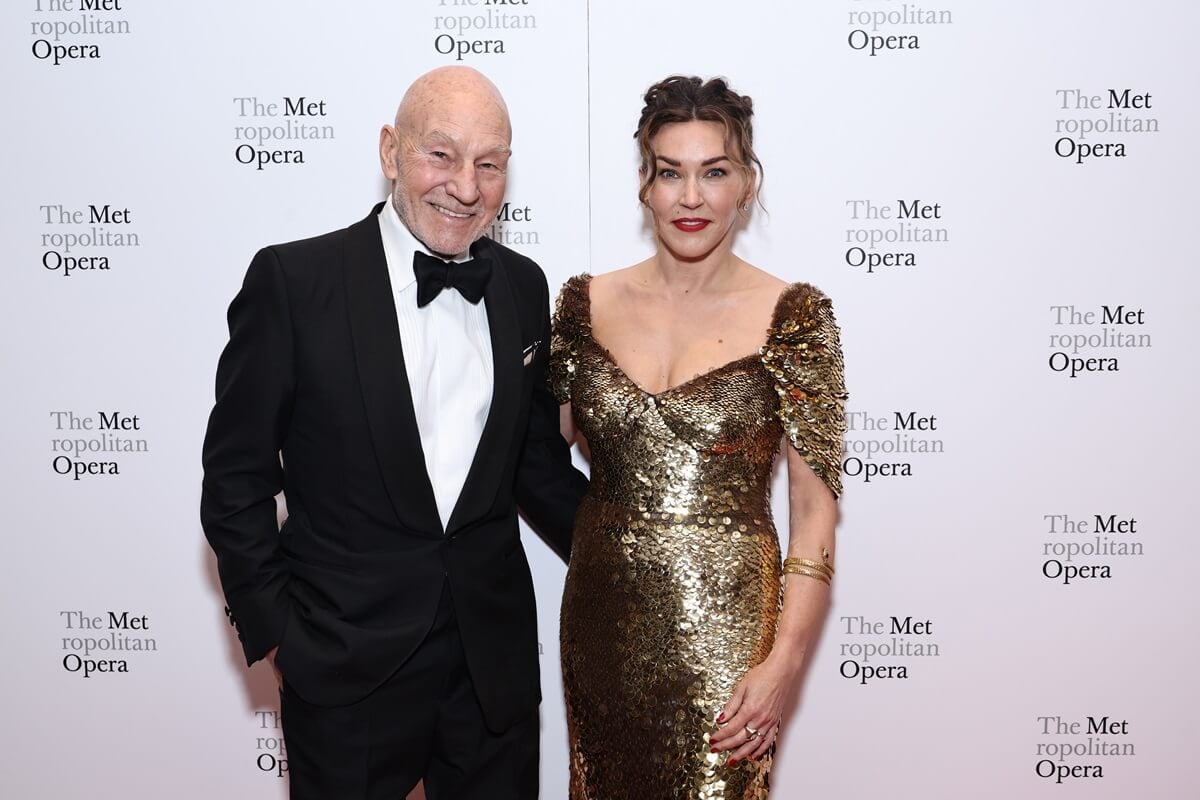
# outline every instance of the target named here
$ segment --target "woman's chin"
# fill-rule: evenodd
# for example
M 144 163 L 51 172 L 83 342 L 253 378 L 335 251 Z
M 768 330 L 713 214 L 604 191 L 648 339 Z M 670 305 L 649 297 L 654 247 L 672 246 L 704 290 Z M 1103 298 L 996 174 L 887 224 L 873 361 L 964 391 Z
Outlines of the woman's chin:
M 665 236 L 659 235 L 659 244 L 669 253 L 675 261 L 687 263 L 697 263 L 705 261 L 716 252 L 726 240 L 722 239 L 714 241 L 709 236 L 702 241 L 698 238 L 680 240 L 679 236 Z M 694 234 L 681 234 L 685 236 L 694 236 Z

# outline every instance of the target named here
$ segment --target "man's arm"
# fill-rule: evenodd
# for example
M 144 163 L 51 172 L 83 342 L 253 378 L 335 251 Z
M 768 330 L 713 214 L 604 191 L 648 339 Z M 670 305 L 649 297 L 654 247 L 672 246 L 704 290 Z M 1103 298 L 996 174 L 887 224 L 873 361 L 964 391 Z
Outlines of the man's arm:
M 528 431 L 517 469 L 514 491 L 517 503 L 530 522 L 555 549 L 564 560 L 569 560 L 575 514 L 588 485 L 588 479 L 572 464 L 570 446 L 561 435 L 558 404 L 552 395 L 543 373 L 549 357 L 550 331 L 547 294 L 540 304 L 543 314 L 539 347 L 534 359 L 538 373 L 533 390 Z
M 275 497 L 283 488 L 284 477 L 279 454 L 289 425 L 294 381 L 292 327 L 286 291 L 277 255 L 269 248 L 260 251 L 251 262 L 242 287 L 228 311 L 230 339 L 221 356 L 216 375 L 216 402 L 211 414 L 203 447 L 204 476 L 201 503 L 201 521 L 207 538 L 217 557 L 218 570 L 231 621 L 238 629 L 248 664 L 265 657 L 280 641 L 288 615 L 287 568 L 280 551 Z

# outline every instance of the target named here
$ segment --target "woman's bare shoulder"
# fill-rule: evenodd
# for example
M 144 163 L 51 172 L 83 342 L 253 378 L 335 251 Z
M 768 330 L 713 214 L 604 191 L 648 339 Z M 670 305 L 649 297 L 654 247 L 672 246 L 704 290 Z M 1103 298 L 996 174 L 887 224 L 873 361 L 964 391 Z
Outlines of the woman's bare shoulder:
M 594 275 L 590 280 L 591 297 L 594 304 L 606 304 L 627 295 L 639 285 L 638 277 L 644 270 L 649 261 L 644 261 L 629 266 Z

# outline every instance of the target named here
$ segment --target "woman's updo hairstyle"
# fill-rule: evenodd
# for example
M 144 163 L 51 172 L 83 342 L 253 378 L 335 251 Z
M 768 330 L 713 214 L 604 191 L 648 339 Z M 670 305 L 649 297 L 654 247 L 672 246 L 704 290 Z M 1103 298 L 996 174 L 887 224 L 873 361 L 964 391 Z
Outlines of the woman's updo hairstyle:
M 695 76 L 671 76 L 651 86 L 644 95 L 644 105 L 635 134 L 641 157 L 641 183 L 638 198 L 644 205 L 657 174 L 656 156 L 650 143 L 664 125 L 700 120 L 720 123 L 724 126 L 726 154 L 754 188 L 753 195 L 761 205 L 760 194 L 764 169 L 753 149 L 753 133 L 752 128 L 753 102 L 751 98 L 734 92 L 722 77 L 712 78 L 706 82 Z

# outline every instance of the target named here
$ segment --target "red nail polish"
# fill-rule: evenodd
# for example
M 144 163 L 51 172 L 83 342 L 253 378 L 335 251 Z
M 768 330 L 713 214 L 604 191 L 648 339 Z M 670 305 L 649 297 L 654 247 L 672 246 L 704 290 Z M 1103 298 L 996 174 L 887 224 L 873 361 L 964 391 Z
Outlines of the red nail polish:
M 719 716 L 717 721 L 720 722 L 724 722 L 725 720 L 725 714 L 723 711 Z
M 737 762 L 738 763 L 737 759 L 730 759 L 727 764 L 731 767 L 736 766 Z

